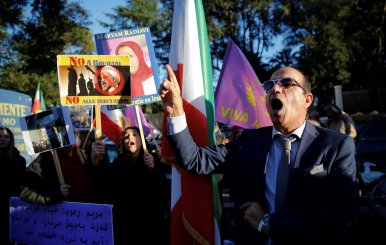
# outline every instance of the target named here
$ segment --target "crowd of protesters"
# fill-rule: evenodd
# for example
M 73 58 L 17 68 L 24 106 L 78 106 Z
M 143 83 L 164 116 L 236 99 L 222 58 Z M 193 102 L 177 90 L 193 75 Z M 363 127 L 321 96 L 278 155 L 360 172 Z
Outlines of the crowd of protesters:
M 33 204 L 44 205 L 56 204 L 63 201 L 89 203 L 112 204 L 113 210 L 114 244 L 128 244 L 128 242 L 140 243 L 146 240 L 151 244 L 169 244 L 169 225 L 170 193 L 170 180 L 166 176 L 170 172 L 169 165 L 161 164 L 159 150 L 150 144 L 143 148 L 137 127 L 126 128 L 122 133 L 120 143 L 117 147 L 117 159 L 109 159 L 102 140 L 95 140 L 93 132 L 75 130 L 76 144 L 54 149 L 59 160 L 60 174 L 55 163 L 54 154 L 50 151 L 39 152 L 36 158 L 26 167 L 26 161 L 14 145 L 14 137 L 12 131 L 6 127 L 0 127 L 1 189 L 1 244 L 14 244 L 10 239 L 10 197 L 19 197 L 23 200 Z M 143 238 L 141 230 L 146 230 L 148 236 Z
M 9 238 L 9 200 L 11 196 L 16 196 L 27 202 L 43 205 L 66 201 L 92 203 L 104 203 L 113 205 L 114 244 L 127 244 L 131 242 L 144 242 L 148 244 L 170 244 L 170 198 L 171 184 L 168 176 L 171 166 L 161 163 L 159 145 L 150 144 L 146 141 L 145 148 L 142 144 L 139 129 L 135 127 L 125 128 L 122 132 L 119 144 L 116 149 L 117 153 L 116 159 L 109 159 L 104 143 L 99 140 L 95 140 L 94 132 L 75 129 L 76 144 L 56 149 L 60 162 L 60 166 L 63 176 L 62 182 L 56 170 L 53 156 L 50 151 L 41 152 L 26 168 L 26 162 L 14 145 L 14 137 L 12 131 L 5 127 L 0 127 L 1 183 L 1 222 L 6 229 L 1 229 L 1 244 L 12 244 Z M 318 118 L 319 113 L 311 111 L 307 120 L 315 125 L 334 129 L 355 138 L 356 133 L 354 123 L 348 114 L 344 112 L 334 105 L 325 107 L 325 112 L 329 120 L 322 125 Z M 216 122 L 215 133 L 217 144 L 226 144 L 236 139 L 242 133 L 243 129 L 239 127 L 225 128 L 219 126 Z M 142 236 L 144 229 L 148 235 Z M 223 176 L 219 175 L 220 184 Z M 224 234 L 227 238 L 230 234 Z

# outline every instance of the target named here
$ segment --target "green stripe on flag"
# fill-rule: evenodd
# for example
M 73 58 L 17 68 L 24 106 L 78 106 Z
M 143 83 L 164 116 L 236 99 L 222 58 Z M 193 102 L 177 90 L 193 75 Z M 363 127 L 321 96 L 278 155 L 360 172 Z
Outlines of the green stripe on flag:
M 44 111 L 46 110 L 46 106 L 43 94 L 41 87 L 41 83 L 39 80 L 38 87 L 39 94 L 40 104 L 40 108 L 43 112 Z
M 195 4 L 197 25 L 199 44 L 200 54 L 202 69 L 202 76 L 204 83 L 205 102 L 206 108 L 206 113 L 208 130 L 209 144 L 214 146 L 215 142 L 214 126 L 215 124 L 214 98 L 213 85 L 213 81 L 211 57 L 209 46 L 208 36 L 206 24 L 205 15 L 202 2 L 201 0 L 195 0 Z M 220 227 L 220 219 L 219 208 L 220 202 L 219 198 L 221 198 L 218 190 L 218 186 L 217 179 L 216 175 L 212 175 L 212 180 L 214 208 L 214 213 L 217 223 L 218 230 Z
M 210 146 L 215 144 L 214 126 L 215 122 L 214 103 L 213 83 L 212 78 L 212 71 L 211 58 L 209 46 L 207 30 L 205 18 L 205 14 L 203 9 L 202 0 L 195 0 L 196 17 L 197 23 L 198 35 L 200 51 L 201 62 L 202 68 L 202 75 L 204 83 L 204 88 L 206 108 L 208 131 Z

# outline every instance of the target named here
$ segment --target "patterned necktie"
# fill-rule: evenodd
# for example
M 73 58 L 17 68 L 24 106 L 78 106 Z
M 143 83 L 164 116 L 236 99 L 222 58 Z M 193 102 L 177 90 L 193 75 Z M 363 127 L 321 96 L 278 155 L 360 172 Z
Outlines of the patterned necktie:
M 279 141 L 282 148 L 282 155 L 279 164 L 276 180 L 276 184 L 275 205 L 275 212 L 283 211 L 285 209 L 287 188 L 290 169 L 291 157 L 291 143 L 297 139 L 296 136 L 291 135 L 289 138 L 285 138 L 282 136 L 277 137 L 278 142 Z

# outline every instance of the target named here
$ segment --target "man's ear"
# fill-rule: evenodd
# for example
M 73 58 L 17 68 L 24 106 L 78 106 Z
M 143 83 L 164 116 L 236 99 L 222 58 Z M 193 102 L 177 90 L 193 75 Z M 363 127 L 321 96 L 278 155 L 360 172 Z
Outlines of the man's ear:
M 311 93 L 307 93 L 305 96 L 305 103 L 304 107 L 307 108 L 309 108 L 311 105 L 313 101 L 313 94 Z

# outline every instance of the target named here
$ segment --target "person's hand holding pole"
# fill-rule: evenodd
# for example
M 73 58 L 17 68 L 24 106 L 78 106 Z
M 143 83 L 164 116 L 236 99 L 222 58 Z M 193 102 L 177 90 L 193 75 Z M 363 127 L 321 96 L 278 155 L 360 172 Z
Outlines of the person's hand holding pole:
M 163 102 L 164 108 L 167 112 L 169 117 L 174 117 L 179 116 L 184 114 L 183 105 L 180 87 L 173 71 L 169 65 L 168 64 L 165 66 L 168 73 L 168 78 L 165 78 L 161 84 L 159 89 L 159 93 Z
M 102 140 L 97 140 L 92 143 L 91 160 L 93 166 L 97 166 L 98 165 L 100 161 L 102 161 L 105 155 L 105 146 Z

